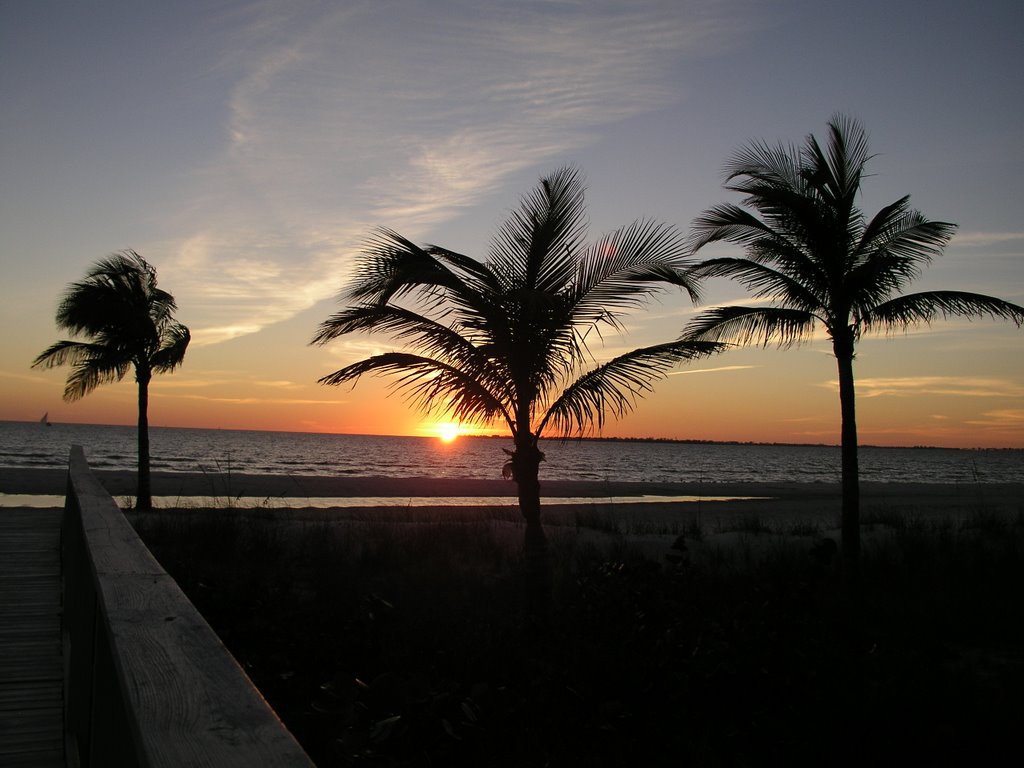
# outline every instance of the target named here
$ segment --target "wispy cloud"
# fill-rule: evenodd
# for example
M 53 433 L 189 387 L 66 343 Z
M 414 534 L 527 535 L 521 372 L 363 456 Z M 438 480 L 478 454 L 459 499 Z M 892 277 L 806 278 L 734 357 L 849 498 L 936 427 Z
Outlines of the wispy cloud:
M 926 395 L 935 395 L 965 397 L 1024 397 L 1024 386 L 1010 380 L 997 378 L 928 376 L 914 377 L 872 378 L 859 379 L 856 383 L 858 396 L 867 398 L 887 396 L 907 397 Z M 830 381 L 820 385 L 838 391 L 838 382 Z
M 670 372 L 668 376 L 711 373 L 740 370 L 753 369 L 759 367 L 752 365 L 730 365 L 711 368 L 695 369 L 689 369 Z
M 493 192 L 510 176 L 592 142 L 601 127 L 681 99 L 677 64 L 682 58 L 726 45 L 741 22 L 726 22 L 730 10 L 698 1 L 526 3 L 512 12 L 505 3 L 450 0 L 444 3 L 355 4 L 293 19 L 269 2 L 244 39 L 251 51 L 231 55 L 246 68 L 229 96 L 226 152 L 202 175 L 190 214 L 195 234 L 178 245 L 167 267 L 181 305 L 191 307 L 196 345 L 219 343 L 285 319 L 338 291 L 362 236 L 375 225 L 390 225 L 416 239 Z
M 254 382 L 256 386 L 260 386 L 277 389 L 283 389 L 287 390 L 292 389 L 304 389 L 309 385 L 286 380 L 279 380 L 277 381 L 262 381 Z
M 958 233 L 954 238 L 951 245 L 955 246 L 976 247 L 983 247 L 1010 242 L 1020 242 L 1024 243 L 1024 231 L 1020 232 L 966 232 Z
M 8 371 L 0 371 L 0 378 L 27 382 L 38 383 L 47 381 L 46 377 L 40 374 L 16 373 Z
M 242 405 L 335 405 L 346 402 L 345 400 L 329 399 L 276 398 L 244 397 L 229 397 L 198 395 L 174 395 L 175 399 Z
M 237 379 L 215 379 L 196 377 L 195 376 L 187 378 L 183 377 L 164 376 L 158 379 L 156 385 L 162 390 L 173 389 L 195 389 L 220 386 L 237 383 Z
M 985 412 L 979 419 L 968 420 L 966 423 L 973 426 L 994 427 L 1005 428 L 1024 429 L 1024 409 L 1001 409 Z

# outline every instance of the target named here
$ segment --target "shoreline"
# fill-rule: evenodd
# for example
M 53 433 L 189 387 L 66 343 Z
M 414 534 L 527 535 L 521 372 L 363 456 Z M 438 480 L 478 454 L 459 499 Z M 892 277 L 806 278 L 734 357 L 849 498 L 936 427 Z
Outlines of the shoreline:
M 700 509 L 706 513 L 764 515 L 772 517 L 838 517 L 841 507 L 841 490 L 838 483 L 662 483 L 548 480 L 541 480 L 542 503 L 545 509 L 598 509 L 628 514 L 659 514 Z M 499 498 L 502 505 L 516 506 L 516 484 L 503 480 L 362 476 L 299 476 L 153 472 L 152 489 L 154 497 L 181 498 L 182 507 L 193 506 L 191 498 L 253 499 L 260 509 L 275 509 L 275 502 L 290 501 L 279 506 L 293 512 L 302 508 L 302 499 L 359 498 L 394 499 L 394 504 L 378 503 L 370 509 L 404 508 L 410 498 L 438 498 L 437 507 L 445 507 L 444 498 Z M 910 513 L 927 516 L 981 511 L 1012 515 L 1024 513 L 1024 483 L 949 484 L 861 482 L 862 512 Z M 65 495 L 66 469 L 0 468 L 0 495 Z M 135 495 L 135 473 L 131 471 L 94 470 L 94 474 L 114 499 Z M 692 497 L 682 502 L 678 497 Z

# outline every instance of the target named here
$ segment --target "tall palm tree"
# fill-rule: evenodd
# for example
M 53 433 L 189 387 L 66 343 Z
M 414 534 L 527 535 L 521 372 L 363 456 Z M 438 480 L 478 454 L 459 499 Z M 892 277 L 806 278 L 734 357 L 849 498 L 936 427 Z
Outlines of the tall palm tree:
M 700 313 L 683 329 L 685 339 L 788 345 L 808 338 L 819 323 L 830 338 L 838 369 L 841 412 L 842 547 L 844 563 L 854 577 L 859 556 L 859 480 L 853 360 L 856 342 L 866 333 L 908 328 L 943 316 L 989 316 L 1024 323 L 1024 308 L 994 297 L 958 291 L 902 292 L 941 251 L 956 229 L 955 224 L 928 220 L 909 206 L 909 195 L 889 204 L 867 221 L 856 203 L 868 156 L 866 133 L 856 120 L 838 114 L 828 122 L 828 142 L 823 148 L 812 134 L 801 147 L 754 143 L 739 151 L 726 166 L 726 189 L 746 195 L 743 203 L 755 213 L 730 203 L 708 209 L 694 221 L 691 245 L 695 251 L 718 240 L 737 244 L 745 250 L 746 258 L 723 257 L 704 260 L 688 273 L 693 278 L 732 277 L 747 287 L 755 297 L 771 300 L 764 305 L 716 307 Z
M 696 299 L 695 284 L 683 275 L 685 243 L 673 228 L 643 220 L 613 232 L 589 247 L 585 245 L 584 192 L 579 172 L 564 167 L 543 180 L 500 228 L 484 263 L 435 245 L 418 246 L 392 230 L 381 230 L 371 239 L 357 264 L 354 280 L 341 299 L 353 303 L 321 324 L 312 342 L 320 345 L 353 332 L 382 332 L 406 344 L 407 351 L 385 352 L 346 366 L 319 380 L 331 386 L 354 381 L 366 373 L 395 375 L 394 385 L 426 412 L 446 411 L 463 423 L 505 423 L 514 441 L 507 470 L 517 484 L 519 505 L 526 522 L 525 543 L 528 552 L 544 551 L 546 539 L 540 522 L 539 439 L 550 430 L 557 435 L 581 434 L 603 425 L 607 417 L 625 415 L 658 378 L 679 362 L 714 353 L 721 345 L 708 341 L 675 341 L 637 349 L 596 365 L 588 346 L 588 334 L 622 330 L 620 313 L 639 307 L 666 282 L 676 283 Z
M 189 329 L 172 317 L 177 307 L 172 295 L 158 288 L 156 270 L 138 254 L 128 250 L 98 261 L 87 273 L 84 279 L 69 286 L 62 297 L 56 316 L 57 327 L 87 340 L 64 340 L 55 343 L 36 358 L 32 366 L 50 368 L 66 364 L 73 365 L 64 389 L 64 399 L 69 402 L 79 400 L 100 385 L 122 380 L 130 368 L 134 368 L 138 391 L 138 468 L 137 509 L 152 508 L 148 424 L 148 386 L 154 374 L 173 371 L 183 360 L 190 338 Z

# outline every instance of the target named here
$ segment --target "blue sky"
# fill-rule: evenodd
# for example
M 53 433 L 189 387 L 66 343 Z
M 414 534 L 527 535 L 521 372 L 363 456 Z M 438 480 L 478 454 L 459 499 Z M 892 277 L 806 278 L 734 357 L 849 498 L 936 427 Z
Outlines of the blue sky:
M 57 337 L 52 318 L 58 296 L 90 263 L 115 250 L 134 247 L 155 265 L 195 337 L 184 369 L 156 385 L 154 407 L 167 423 L 347 431 L 358 408 L 389 408 L 374 431 L 408 431 L 415 422 L 399 400 L 387 401 L 376 382 L 348 393 L 317 387 L 314 379 L 387 342 L 362 338 L 320 349 L 305 346 L 318 323 L 329 315 L 359 242 L 377 225 L 484 257 L 490 235 L 541 174 L 570 163 L 586 172 L 592 235 L 649 216 L 685 227 L 704 208 L 730 197 L 721 188 L 721 169 L 729 154 L 751 139 L 800 141 L 838 111 L 855 115 L 867 127 L 875 154 L 862 203 L 868 213 L 906 193 L 927 217 L 958 222 L 959 235 L 919 285 L 980 291 L 1024 304 L 1024 237 L 1018 181 L 1022 170 L 1020 84 L 1024 7 L 1018 2 L 963 2 L 485 1 L 62 3 L 0 3 L 0 253 L 3 259 L 2 316 L 6 333 L 0 358 L 1 418 L 29 418 L 39 410 L 59 411 L 66 420 L 132 420 L 130 384 L 68 406 L 59 402 L 65 371 L 29 371 L 31 359 Z M 991 323 L 957 321 L 897 339 L 867 342 L 860 354 L 862 421 L 879 442 L 963 442 L 1024 444 L 1024 379 L 1020 330 Z M 696 367 L 709 374 L 670 376 L 653 406 L 609 431 L 736 439 L 834 439 L 834 366 L 820 340 L 794 352 L 742 350 Z M 604 351 L 672 338 L 694 309 L 678 296 L 668 296 Z M 707 290 L 710 303 L 741 301 L 739 287 L 717 282 Z M 893 428 L 894 418 L 923 397 L 916 421 Z M 668 407 L 678 416 L 671 427 L 649 415 Z M 742 392 L 743 405 L 716 396 L 719 391 Z M 693 401 L 717 399 L 694 411 Z

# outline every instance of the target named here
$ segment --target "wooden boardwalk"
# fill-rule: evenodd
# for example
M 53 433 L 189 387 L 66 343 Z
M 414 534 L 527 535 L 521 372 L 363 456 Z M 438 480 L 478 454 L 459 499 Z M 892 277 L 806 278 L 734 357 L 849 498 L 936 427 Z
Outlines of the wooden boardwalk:
M 63 665 L 61 638 L 61 586 L 60 527 L 63 510 L 54 509 L 0 508 L 0 766 L 7 768 L 64 766 Z

